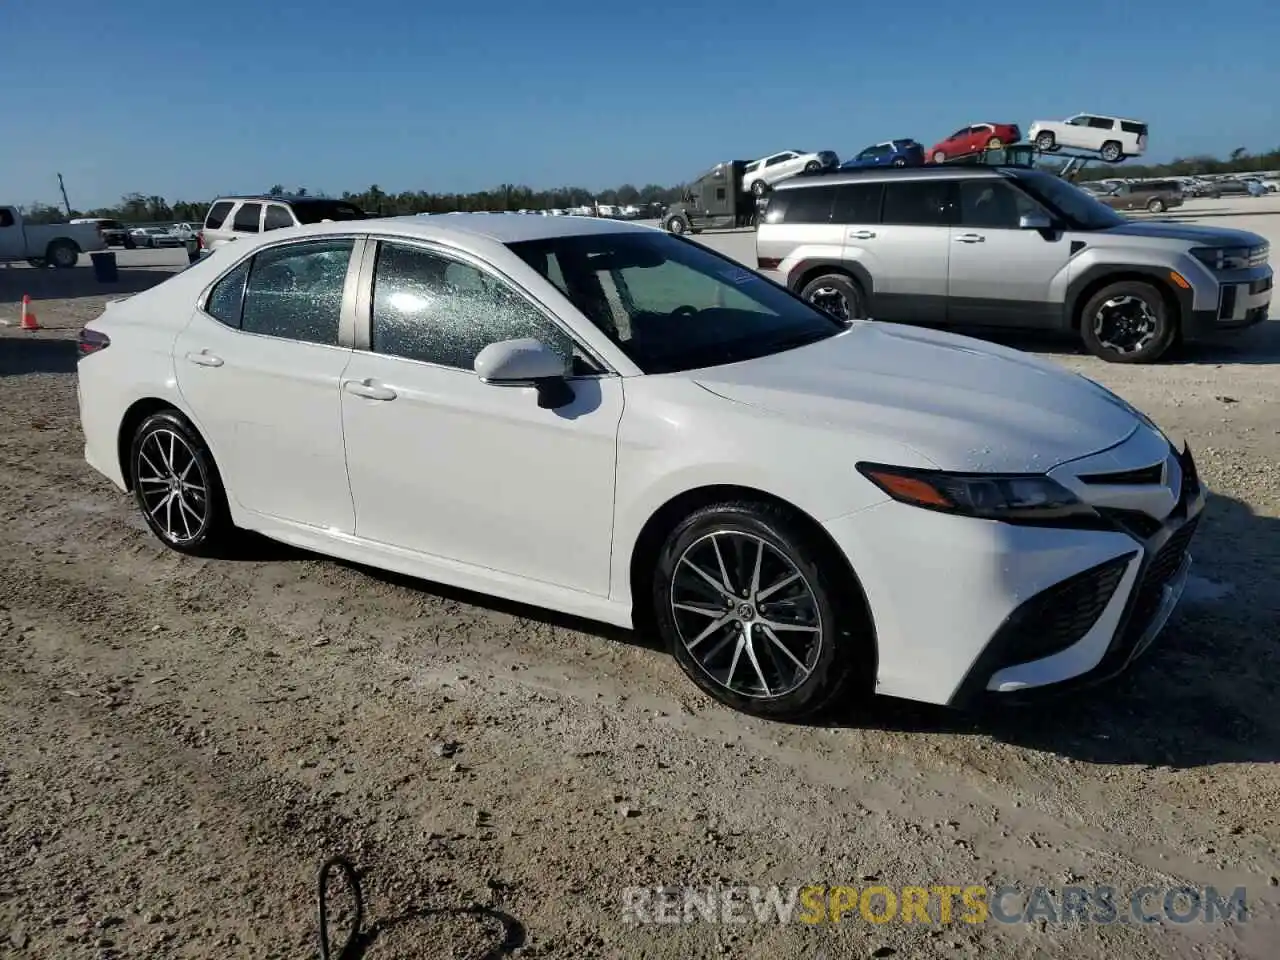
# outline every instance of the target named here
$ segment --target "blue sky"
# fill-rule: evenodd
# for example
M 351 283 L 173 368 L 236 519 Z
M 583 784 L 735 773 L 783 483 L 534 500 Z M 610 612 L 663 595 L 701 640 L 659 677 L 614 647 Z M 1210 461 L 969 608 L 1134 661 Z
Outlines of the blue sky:
M 577 183 L 591 188 L 687 180 L 715 162 L 795 147 L 849 155 L 878 139 L 913 135 L 928 146 L 965 123 L 988 119 L 1021 123 L 1090 110 L 1149 120 L 1152 157 L 1280 147 L 1280 4 L 1208 7 L 1200 0 L 1078 0 L 1074 3 L 850 0 L 810 4 L 757 0 L 639 0 L 366 1 L 226 0 L 211 3 L 174 0 L 0 0 L 6 54 L 0 61 L 6 133 L 0 157 L 0 200 L 22 203 L 57 200 L 55 172 L 63 172 L 73 204 L 83 208 L 110 203 L 129 190 L 188 200 L 282 184 L 336 193 L 377 183 L 385 190 L 471 191 L 510 181 L 540 187 Z

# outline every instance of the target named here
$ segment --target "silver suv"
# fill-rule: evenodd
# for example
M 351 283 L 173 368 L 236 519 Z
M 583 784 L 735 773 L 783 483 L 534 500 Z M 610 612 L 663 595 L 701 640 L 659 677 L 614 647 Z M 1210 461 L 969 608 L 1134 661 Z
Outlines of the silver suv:
M 1267 318 L 1273 281 L 1266 238 L 1247 232 L 1174 223 L 1131 221 L 1061 178 L 1025 167 L 972 165 L 853 171 L 792 179 L 777 185 L 761 218 L 756 240 L 759 270 L 832 314 L 906 323 L 1077 331 L 1090 351 L 1112 362 L 1148 362 L 1159 358 L 1174 342 L 1204 340 L 1257 323 Z
M 258 196 L 224 196 L 214 200 L 206 216 L 201 233 L 202 250 L 212 250 L 245 234 L 251 234 L 331 220 L 355 220 L 367 218 L 367 214 L 354 204 L 347 201 L 320 197 L 262 195 Z

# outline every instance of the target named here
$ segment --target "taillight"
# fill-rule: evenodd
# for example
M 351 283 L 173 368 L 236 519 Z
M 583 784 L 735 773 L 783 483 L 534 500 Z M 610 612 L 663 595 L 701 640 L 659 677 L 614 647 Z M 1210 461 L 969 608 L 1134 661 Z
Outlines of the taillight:
M 202 250 L 205 248 L 203 236 L 203 232 L 201 231 L 196 234 L 197 244 L 197 249 Z
M 78 355 L 84 357 L 102 350 L 110 345 L 110 339 L 106 334 L 85 327 L 80 331 L 77 343 Z

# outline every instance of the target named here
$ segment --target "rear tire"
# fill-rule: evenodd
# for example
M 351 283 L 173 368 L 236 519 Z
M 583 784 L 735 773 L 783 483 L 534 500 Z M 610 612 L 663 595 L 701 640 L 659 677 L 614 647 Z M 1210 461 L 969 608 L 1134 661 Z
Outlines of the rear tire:
M 810 161 L 805 165 L 804 169 L 806 173 L 813 173 L 821 169 L 822 165 L 816 161 Z
M 1121 144 L 1116 141 L 1108 141 L 1103 144 L 1100 153 L 1102 160 L 1108 163 L 1115 163 L 1123 159 L 1123 150 Z
M 1080 332 L 1085 345 L 1091 353 L 1105 361 L 1115 363 L 1147 363 L 1155 361 L 1165 354 L 1177 338 L 1178 326 L 1175 314 L 1158 288 L 1142 281 L 1120 281 L 1103 287 L 1087 301 L 1081 313 Z
M 1148 211 L 1154 213 L 1162 213 L 1166 208 L 1165 203 L 1158 198 L 1154 198 L 1148 203 L 1147 207 Z
M 837 319 L 847 322 L 867 318 L 866 299 L 859 283 L 852 278 L 843 274 L 832 273 L 820 276 L 807 283 L 800 292 L 801 298 L 815 307 L 826 312 Z
M 938 164 L 944 163 L 948 155 L 943 151 L 940 150 L 933 153 L 932 158 L 933 163 Z
M 904 157 L 895 157 L 892 162 L 892 166 L 897 167 L 904 167 L 908 164 Z
M 130 445 L 130 478 L 135 500 L 152 532 L 167 546 L 181 553 L 198 556 L 219 556 L 231 545 L 235 532 L 220 475 L 207 445 L 187 420 L 174 410 L 164 410 L 147 417 L 136 429 Z
M 46 262 L 59 269 L 69 269 L 76 266 L 79 256 L 79 250 L 75 244 L 66 240 L 56 240 L 48 245 L 45 258 Z
M 836 569 L 793 512 L 781 506 L 748 501 L 714 503 L 692 513 L 671 532 L 659 556 L 653 578 L 652 591 L 656 625 L 679 665 L 700 689 L 724 705 L 747 714 L 782 721 L 804 720 L 819 713 L 839 699 L 870 697 L 874 690 L 874 640 L 865 616 L 849 599 L 856 591 L 836 578 Z

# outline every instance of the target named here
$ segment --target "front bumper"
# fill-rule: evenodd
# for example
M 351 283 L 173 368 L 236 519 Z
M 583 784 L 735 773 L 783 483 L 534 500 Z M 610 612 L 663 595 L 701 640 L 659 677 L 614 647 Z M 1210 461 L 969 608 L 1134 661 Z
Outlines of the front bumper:
M 1212 341 L 1257 324 L 1268 318 L 1274 282 L 1272 270 L 1269 266 L 1259 271 L 1248 271 L 1257 275 L 1219 283 L 1217 307 L 1192 311 L 1183 323 L 1183 338 L 1188 342 Z
M 965 709 L 985 699 L 1018 700 L 1034 691 L 1061 690 L 1116 674 L 1147 649 L 1163 628 L 1182 593 L 1190 563 L 1188 547 L 1204 506 L 1204 492 L 1189 456 L 1176 507 L 1162 523 L 1148 517 L 1143 524 L 1132 511 L 1115 510 L 1095 529 L 1016 525 L 951 516 L 891 502 L 825 524 L 856 570 L 873 618 L 877 642 L 877 693 Z
M 1040 596 L 1032 598 L 1015 612 L 983 651 L 948 702 L 954 707 L 967 708 L 982 700 L 1014 702 L 1047 694 L 1057 694 L 1107 680 L 1122 672 L 1151 646 L 1166 624 L 1183 593 L 1192 563 L 1189 548 L 1203 512 L 1206 495 L 1189 452 L 1177 457 L 1184 470 L 1180 499 L 1171 514 L 1152 531 L 1147 517 L 1140 532 L 1121 521 L 1136 548 L 1129 556 L 1123 577 L 1092 626 L 1076 644 L 1047 658 L 1019 663 L 1018 648 L 1031 630 L 1046 630 L 1057 624 L 1020 622 L 1019 612 L 1034 607 Z M 1086 669 L 1081 654 L 1100 643 L 1105 644 Z M 1056 585 L 1039 596 L 1050 594 Z

